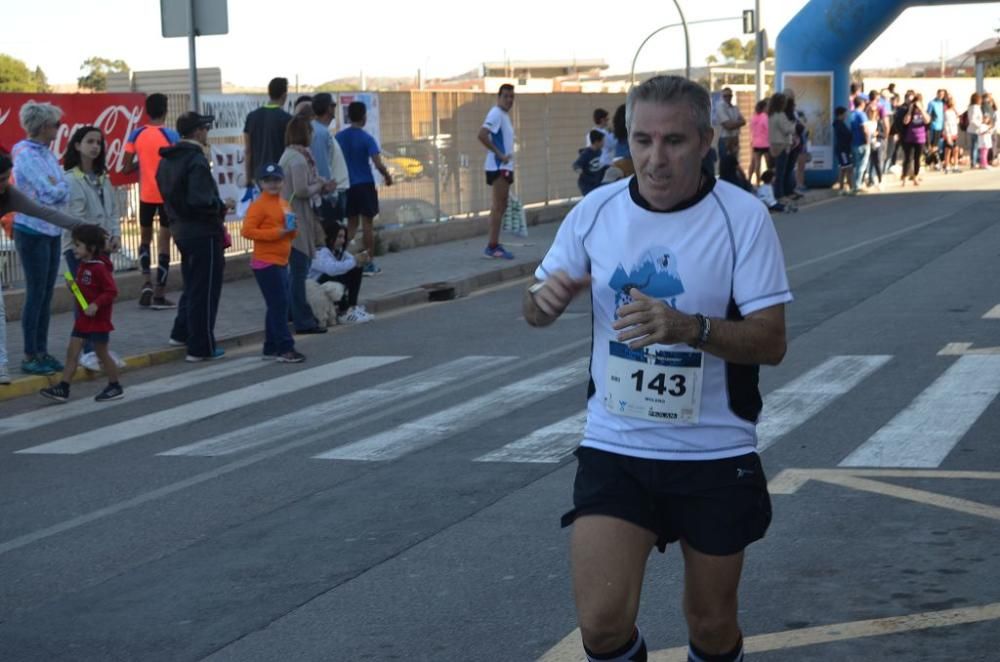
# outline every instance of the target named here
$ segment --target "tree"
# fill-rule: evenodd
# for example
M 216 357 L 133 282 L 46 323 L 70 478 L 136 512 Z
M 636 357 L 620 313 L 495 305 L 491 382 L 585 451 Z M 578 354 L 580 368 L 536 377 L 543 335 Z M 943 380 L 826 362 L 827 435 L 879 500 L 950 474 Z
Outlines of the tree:
M 706 62 L 708 65 L 712 65 L 718 63 L 718 58 L 713 54 L 707 55 Z
M 755 39 L 750 39 L 743 43 L 737 38 L 731 38 L 721 43 L 717 51 L 728 61 L 752 61 L 756 59 L 756 43 Z M 767 57 L 774 57 L 774 49 L 769 47 Z
M 33 73 L 23 61 L 5 54 L 0 54 L 0 92 L 44 92 L 49 90 L 44 72 L 38 67 Z
M 114 60 L 93 56 L 84 61 L 80 68 L 86 74 L 78 78 L 78 86 L 83 89 L 88 89 L 95 92 L 105 91 L 107 87 L 107 77 L 109 73 L 129 72 L 130 68 L 124 60 Z

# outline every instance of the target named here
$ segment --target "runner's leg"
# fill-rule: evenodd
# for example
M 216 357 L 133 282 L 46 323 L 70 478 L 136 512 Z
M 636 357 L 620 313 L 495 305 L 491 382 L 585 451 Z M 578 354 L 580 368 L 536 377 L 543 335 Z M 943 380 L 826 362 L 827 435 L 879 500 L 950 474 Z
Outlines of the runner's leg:
M 726 556 L 714 556 L 699 552 L 682 539 L 681 546 L 685 564 L 685 580 L 683 604 L 691 641 L 697 649 L 710 655 L 724 655 L 740 646 L 741 638 L 737 615 L 738 603 L 738 588 L 743 564 L 744 552 Z

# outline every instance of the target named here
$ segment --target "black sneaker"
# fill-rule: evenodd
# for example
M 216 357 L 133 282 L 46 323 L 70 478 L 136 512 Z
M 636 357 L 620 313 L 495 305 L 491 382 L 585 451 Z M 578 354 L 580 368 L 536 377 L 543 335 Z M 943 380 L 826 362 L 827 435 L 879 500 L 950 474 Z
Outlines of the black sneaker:
M 109 383 L 94 399 L 98 402 L 104 402 L 123 398 L 124 394 L 123 389 L 119 383 Z
M 70 393 L 69 394 L 70 389 L 68 384 L 64 382 L 61 382 L 48 388 L 42 389 L 39 391 L 39 395 L 46 398 L 57 402 L 64 403 L 68 401 Z
M 153 290 L 151 282 L 146 282 L 142 288 L 139 300 L 139 307 L 148 308 L 151 306 L 153 295 Z
M 294 350 L 277 355 L 276 360 L 280 363 L 300 363 L 305 360 L 305 356 Z

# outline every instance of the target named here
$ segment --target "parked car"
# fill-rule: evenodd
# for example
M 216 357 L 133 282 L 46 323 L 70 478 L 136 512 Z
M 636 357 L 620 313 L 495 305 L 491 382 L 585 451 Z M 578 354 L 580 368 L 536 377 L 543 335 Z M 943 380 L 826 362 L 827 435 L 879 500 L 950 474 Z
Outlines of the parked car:
M 400 180 L 414 179 L 420 177 L 424 172 L 424 166 L 419 160 L 406 156 L 399 155 L 383 148 L 382 155 L 382 159 L 393 178 Z

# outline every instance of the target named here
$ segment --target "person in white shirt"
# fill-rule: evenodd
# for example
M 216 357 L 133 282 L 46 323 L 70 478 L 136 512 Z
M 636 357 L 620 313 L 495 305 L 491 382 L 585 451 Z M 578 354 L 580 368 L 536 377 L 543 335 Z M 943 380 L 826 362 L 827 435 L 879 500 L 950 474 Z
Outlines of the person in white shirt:
M 508 204 L 510 192 L 514 179 L 514 128 L 509 114 L 514 102 L 514 86 L 509 84 L 504 84 L 499 87 L 496 105 L 488 113 L 478 134 L 478 139 L 487 151 L 485 163 L 486 184 L 492 188 L 489 236 L 484 255 L 489 258 L 514 259 L 513 255 L 500 244 L 499 239 L 502 220 Z
M 315 162 L 318 175 L 325 180 L 336 181 L 336 192 L 323 196 L 319 212 L 320 221 L 326 233 L 332 233 L 335 224 L 343 221 L 346 216 L 346 193 L 350 186 L 349 175 L 342 150 L 332 131 L 336 105 L 331 94 L 320 92 L 311 98 L 311 107 L 315 116 L 312 120 L 313 136 L 310 147 Z
M 322 283 L 334 281 L 344 285 L 344 296 L 338 304 L 337 322 L 341 324 L 362 323 L 374 320 L 374 315 L 368 313 L 363 305 L 357 304 L 363 275 L 363 267 L 370 259 L 366 251 L 361 251 L 356 257 L 346 250 L 347 236 L 347 226 L 337 223 L 327 232 L 325 246 L 317 251 L 311 263 L 307 278 Z
M 780 364 L 786 349 L 784 305 L 792 300 L 780 244 L 767 208 L 750 194 L 701 170 L 700 164 L 713 144 L 710 96 L 702 86 L 681 77 L 659 75 L 630 90 L 627 101 L 628 135 L 636 175 L 593 191 L 570 211 L 523 297 L 523 316 L 532 327 L 552 325 L 578 293 L 588 292 L 592 305 L 592 342 L 587 420 L 578 457 L 573 509 L 563 517 L 563 526 L 573 525 L 571 559 L 578 618 L 587 660 L 646 660 L 645 643 L 635 624 L 647 558 L 653 548 L 679 541 L 685 565 L 684 609 L 690 642 L 689 658 L 736 662 L 743 659 L 742 636 L 737 617 L 737 594 L 745 547 L 764 535 L 772 518 L 767 483 L 757 452 L 755 426 L 763 403 L 757 386 L 759 364 Z
M 611 165 L 614 160 L 618 142 L 610 125 L 610 115 L 606 109 L 598 108 L 593 111 L 593 117 L 594 125 L 591 131 L 596 130 L 604 134 L 604 139 L 600 161 L 600 166 L 605 168 Z M 589 147 L 591 143 L 590 131 L 585 136 L 584 147 Z
M 739 159 L 739 137 L 741 127 L 745 125 L 746 121 L 739 110 L 733 103 L 733 90 L 727 87 L 722 90 L 722 98 L 715 110 L 715 123 L 721 128 L 718 142 L 719 158 L 720 162 L 728 153 Z

